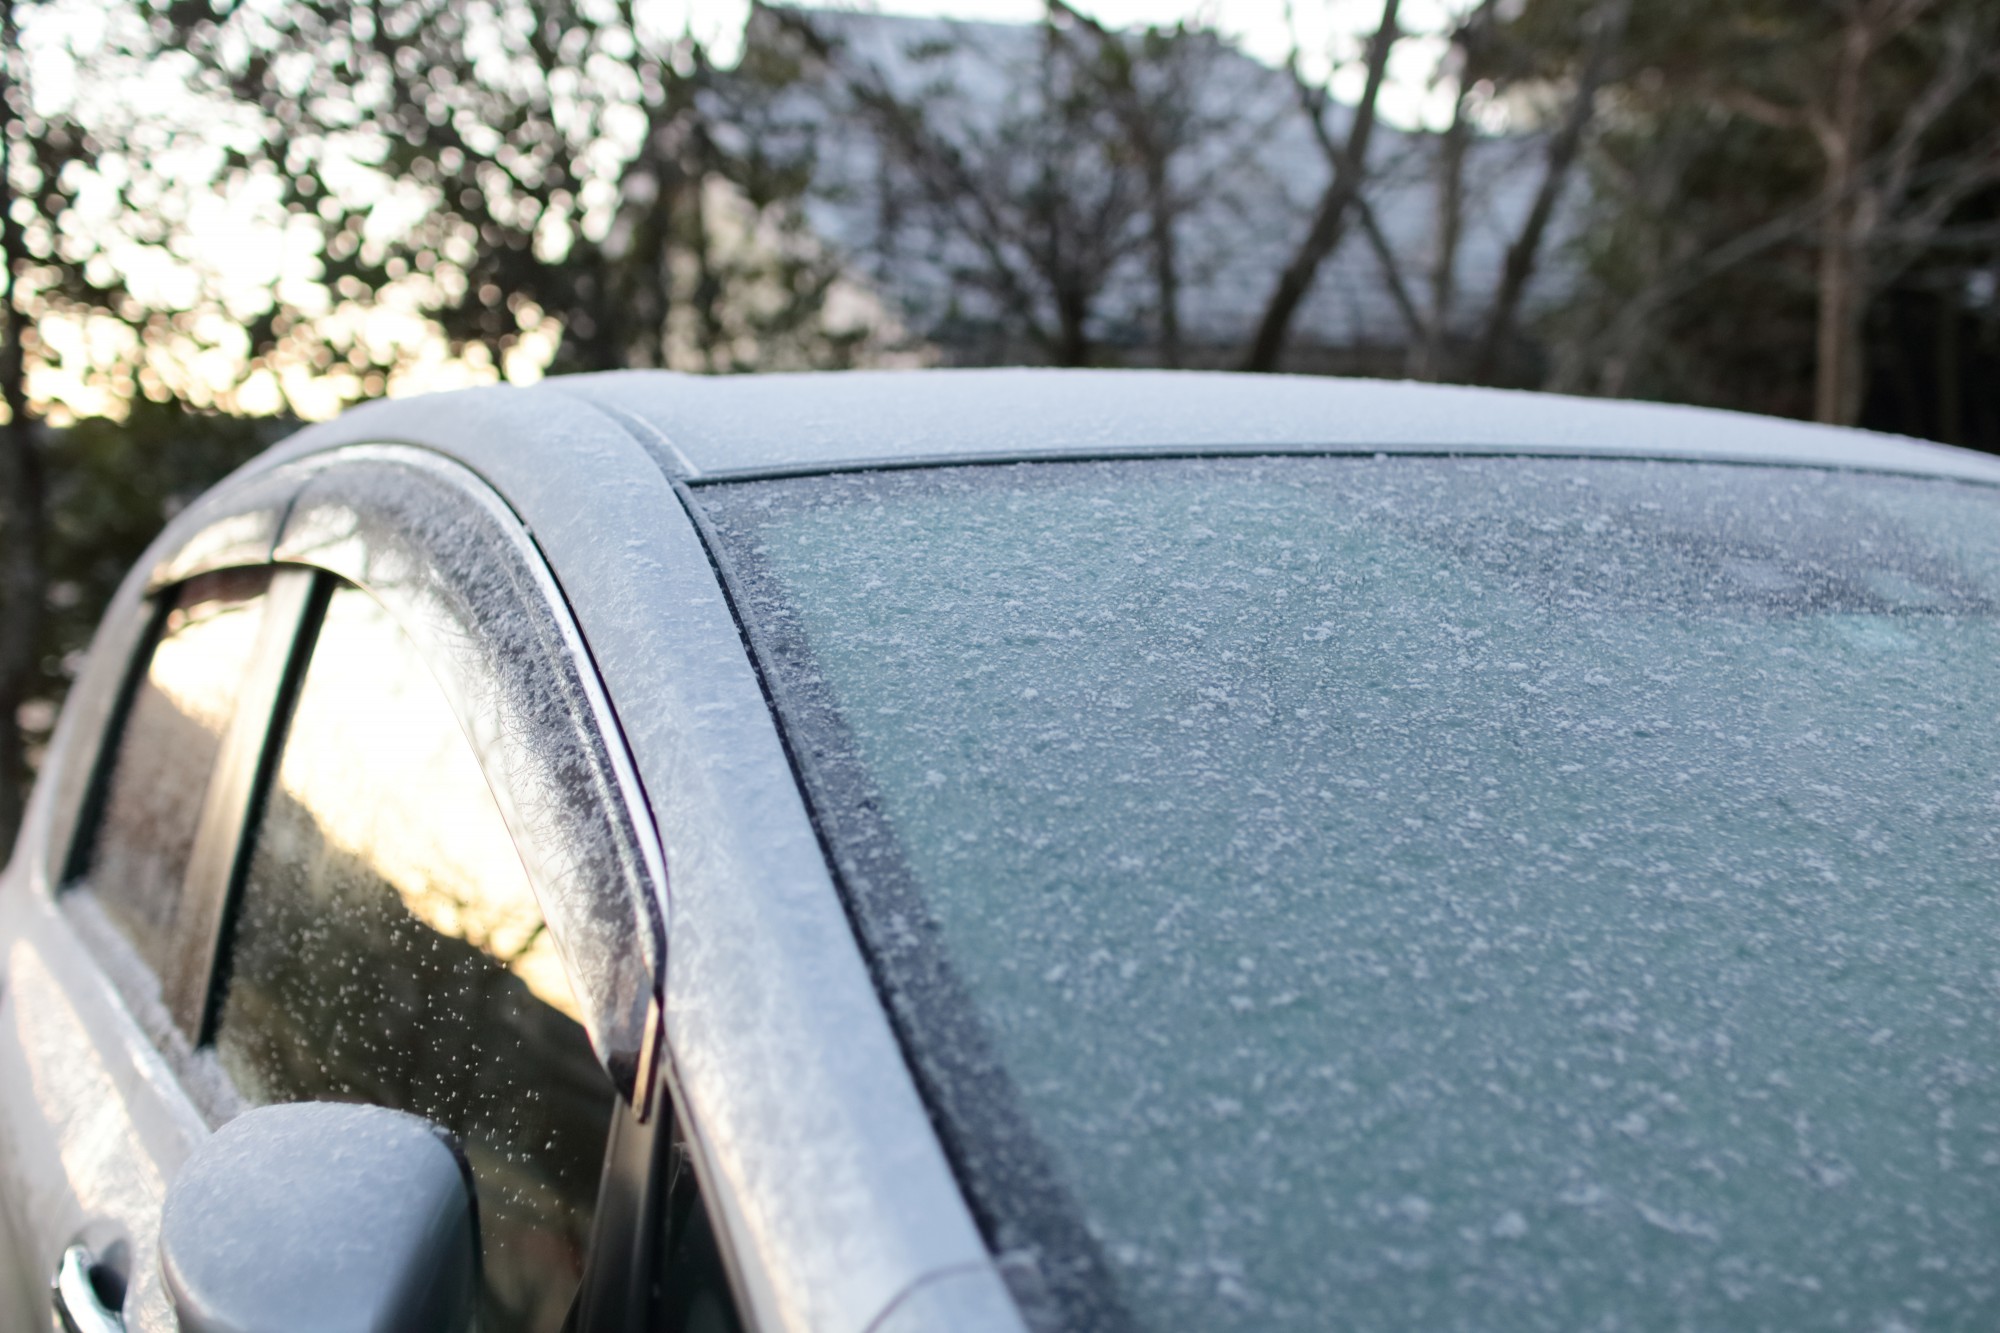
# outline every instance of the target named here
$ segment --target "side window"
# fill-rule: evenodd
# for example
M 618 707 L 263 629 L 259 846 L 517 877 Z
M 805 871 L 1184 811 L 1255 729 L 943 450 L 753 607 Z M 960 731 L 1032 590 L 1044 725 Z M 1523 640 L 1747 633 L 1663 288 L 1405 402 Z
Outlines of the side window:
M 741 1324 L 706 1202 L 702 1196 L 677 1124 L 660 1204 L 663 1210 L 660 1229 L 661 1247 L 657 1293 L 659 1328 L 677 1333 L 740 1333 Z
M 343 585 L 332 592 L 298 690 L 253 838 L 227 944 L 214 1041 L 219 1061 L 252 1103 L 315 1099 L 365 1101 L 409 1110 L 453 1129 L 465 1144 L 478 1189 L 486 1287 L 482 1329 L 554 1332 L 564 1320 L 580 1274 L 615 1094 L 587 1042 L 569 986 L 494 798 L 443 694 L 408 638 L 367 594 Z
M 183 888 L 212 775 L 253 664 L 271 576 L 269 569 L 230 570 L 193 579 L 170 593 L 142 675 L 134 682 L 91 834 L 71 872 L 86 881 L 109 917 L 158 975 L 170 973 L 181 941 Z

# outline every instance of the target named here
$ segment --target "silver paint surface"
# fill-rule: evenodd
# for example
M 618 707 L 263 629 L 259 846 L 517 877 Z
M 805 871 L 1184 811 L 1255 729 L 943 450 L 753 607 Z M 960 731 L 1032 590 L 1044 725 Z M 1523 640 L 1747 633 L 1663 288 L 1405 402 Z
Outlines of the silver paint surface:
M 905 1292 L 871 1325 L 867 1333 L 926 1333 L 948 1330 L 952 1333 L 1016 1333 L 1022 1324 L 1003 1280 L 990 1265 L 976 1265 L 930 1275 Z
M 304 1333 L 459 1333 L 472 1324 L 478 1280 L 478 1230 L 469 1174 L 441 1131 L 418 1116 L 377 1106 L 304 1101 L 250 1110 L 208 1138 L 189 1158 L 166 1195 L 160 1226 L 161 1264 L 182 1333 L 261 1333 L 283 1329 Z
M 132 656 L 149 621 L 144 601 L 149 585 L 231 564 L 264 561 L 302 469 L 262 469 L 244 485 L 214 491 L 175 517 L 121 584 L 96 634 L 86 664 L 65 703 L 9 865 L 0 877 L 0 1182 L 0 1202 L 19 1247 L 17 1268 L 36 1285 L 28 1299 L 46 1313 L 48 1282 L 65 1248 L 79 1236 L 123 1245 L 131 1266 L 125 1320 L 134 1333 L 166 1333 L 174 1327 L 152 1244 L 166 1183 L 210 1125 L 188 1090 L 203 1083 L 198 1064 L 168 1040 L 165 1055 L 152 1038 L 173 1032 L 162 1005 L 151 1001 L 152 1034 L 55 898 L 94 762 Z
M 625 372 L 555 380 L 531 392 L 563 391 L 619 412 L 654 433 L 662 467 L 688 478 L 942 458 L 1116 456 L 1164 452 L 1367 452 L 1534 453 L 1817 465 L 2000 482 L 2000 459 L 1907 438 L 1717 410 L 1491 389 L 1324 377 L 1171 372 L 999 369 L 952 371 L 888 371 L 703 378 L 659 372 Z

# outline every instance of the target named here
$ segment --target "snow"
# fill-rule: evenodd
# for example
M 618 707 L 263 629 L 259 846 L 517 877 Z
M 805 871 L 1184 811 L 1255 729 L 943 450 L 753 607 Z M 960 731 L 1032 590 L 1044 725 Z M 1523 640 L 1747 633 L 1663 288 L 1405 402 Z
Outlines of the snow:
M 700 504 L 719 528 L 884 982 L 999 1244 L 1068 1302 L 1108 1288 L 1145 1327 L 1320 1328 L 1331 1309 L 1353 1328 L 1870 1327 L 1915 1310 L 1932 1326 L 1986 1326 L 2000 1314 L 1996 1020 L 2000 1020 L 2000 836 L 1991 819 L 2000 791 L 2000 516 L 1983 487 L 1834 473 L 1648 462 L 1363 458 L 1074 463 L 847 475 L 700 488 Z

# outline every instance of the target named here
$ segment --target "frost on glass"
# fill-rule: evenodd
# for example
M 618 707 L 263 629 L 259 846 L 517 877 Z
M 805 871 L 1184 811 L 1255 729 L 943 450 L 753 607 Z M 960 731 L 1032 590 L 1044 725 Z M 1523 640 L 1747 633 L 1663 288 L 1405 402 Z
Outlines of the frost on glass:
M 702 490 L 871 949 L 1017 1289 L 1151 1328 L 1579 1329 L 1992 1327 L 2000 1318 L 2000 508 L 1983 487 L 1802 470 L 1561 460 L 1302 459 L 1035 465 L 813 478 Z
M 582 645 L 560 618 L 560 594 L 539 569 L 539 557 L 497 500 L 471 477 L 421 455 L 385 450 L 375 460 L 347 463 L 309 484 L 288 519 L 276 557 L 314 563 L 366 587 L 411 631 L 479 757 L 570 978 L 594 1046 L 620 1091 L 629 1095 L 641 1076 L 662 970 L 664 873 L 642 840 L 615 734 Z
M 157 976 L 173 970 L 184 882 L 211 775 L 248 675 L 263 616 L 269 569 L 243 569 L 198 577 L 167 594 L 170 603 L 142 675 L 134 684 L 117 740 L 84 875 L 106 914 Z
M 246 1100 L 254 1104 L 316 1100 L 362 1101 L 407 1110 L 450 1128 L 463 1142 L 477 1185 L 484 1260 L 483 1329 L 552 1333 L 562 1324 L 580 1274 L 615 1094 L 594 1057 L 568 980 L 492 793 L 441 691 L 411 643 L 383 609 L 359 589 L 340 588 L 330 598 L 255 837 L 224 960 L 228 977 L 215 1038 L 218 1059 Z

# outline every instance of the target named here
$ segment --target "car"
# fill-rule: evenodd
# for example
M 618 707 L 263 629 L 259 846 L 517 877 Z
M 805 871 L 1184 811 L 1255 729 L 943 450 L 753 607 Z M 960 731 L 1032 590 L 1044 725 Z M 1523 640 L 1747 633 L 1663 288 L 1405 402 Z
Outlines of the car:
M 176 515 L 115 596 L 64 707 L 0 894 L 0 1309 L 73 1329 L 828 1330 L 1980 1327 L 2000 1314 L 2000 460 L 1912 440 L 1704 410 L 1398 383 L 1188 373 L 1000 370 L 704 378 L 631 371 L 380 402 L 300 431 Z

